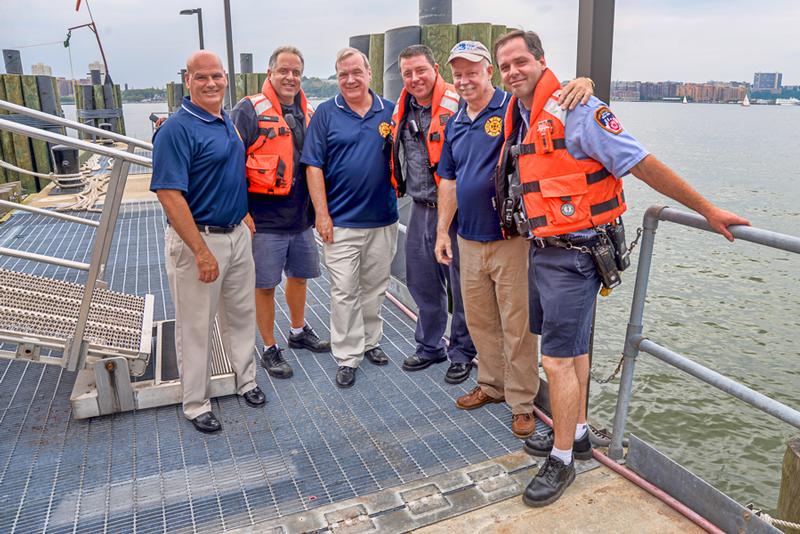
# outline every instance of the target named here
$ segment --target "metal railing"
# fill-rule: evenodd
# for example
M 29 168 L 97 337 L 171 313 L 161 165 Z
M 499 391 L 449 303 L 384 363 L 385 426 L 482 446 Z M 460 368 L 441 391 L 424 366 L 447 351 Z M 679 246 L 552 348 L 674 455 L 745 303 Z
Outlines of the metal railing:
M 640 351 L 648 354 L 725 392 L 766 413 L 800 429 L 800 412 L 668 349 L 642 335 L 644 312 L 656 230 L 660 221 L 666 221 L 706 231 L 713 232 L 702 216 L 661 206 L 651 206 L 645 213 L 643 224 L 644 230 L 641 244 L 630 316 L 623 353 L 623 365 L 614 419 L 613 434 L 608 456 L 617 461 L 623 458 L 623 440 L 631 397 L 635 364 Z M 800 237 L 792 236 L 747 226 L 733 226 L 729 229 L 735 238 L 794 253 L 800 254 Z
M 95 287 L 108 287 L 104 280 L 105 268 L 113 237 L 129 169 L 132 162 L 151 168 L 153 160 L 133 153 L 136 147 L 151 150 L 152 144 L 37 111 L 0 100 L 0 108 L 62 126 L 127 143 L 127 151 L 88 142 L 4 119 L 0 115 L 0 129 L 51 143 L 56 143 L 107 156 L 114 159 L 110 175 L 108 189 L 99 222 L 56 212 L 0 200 L 1 205 L 36 213 L 45 216 L 83 224 L 97 228 L 90 263 L 84 263 L 2 247 L 0 254 L 87 271 L 87 275 L 74 334 L 67 342 L 64 351 L 64 367 L 71 371 L 81 369 L 86 359 L 88 344 L 84 338 Z

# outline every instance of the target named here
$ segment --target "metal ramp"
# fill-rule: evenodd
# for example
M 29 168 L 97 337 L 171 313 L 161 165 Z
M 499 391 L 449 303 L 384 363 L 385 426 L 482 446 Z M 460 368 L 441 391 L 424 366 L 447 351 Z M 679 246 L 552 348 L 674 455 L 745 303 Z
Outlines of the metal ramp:
M 75 252 L 67 248 L 58 256 L 48 248 L 38 251 L 35 242 L 26 248 L 5 248 L 8 238 L 0 242 L 0 255 L 87 272 L 82 283 L 63 281 L 35 274 L 0 268 L 0 358 L 25 360 L 63 367 L 79 373 L 70 399 L 74 417 L 78 419 L 181 402 L 181 387 L 174 347 L 171 322 L 154 324 L 154 295 L 140 295 L 108 289 L 106 268 L 129 170 L 134 163 L 139 169 L 152 167 L 152 160 L 140 154 L 150 154 L 152 144 L 19 106 L 0 100 L 0 109 L 34 117 L 43 121 L 110 138 L 127 144 L 127 151 L 90 143 L 0 118 L 0 130 L 77 148 L 112 159 L 108 189 L 99 221 L 92 217 L 81 217 L 0 200 L 0 206 L 15 210 L 26 211 L 48 219 L 86 226 L 95 229 L 93 241 L 81 243 L 79 250 L 91 250 L 91 261 L 61 257 Z M 223 349 L 219 329 L 214 327 L 212 396 L 228 395 L 236 391 L 233 373 Z M 68 233 L 74 236 L 79 233 L 69 228 Z M 15 350 L 6 350 L 10 343 Z

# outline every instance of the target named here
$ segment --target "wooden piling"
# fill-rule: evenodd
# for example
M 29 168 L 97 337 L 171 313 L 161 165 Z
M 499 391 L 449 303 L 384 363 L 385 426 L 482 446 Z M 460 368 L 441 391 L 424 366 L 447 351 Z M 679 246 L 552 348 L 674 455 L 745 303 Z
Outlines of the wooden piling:
M 13 152 L 13 141 L 10 132 L 0 131 L 0 159 L 10 164 L 15 164 L 15 160 Z M 12 171 L 0 168 L 0 179 L 4 182 L 9 181 L 15 181 L 18 179 L 16 173 Z M 2 77 L 0 77 L 0 100 L 6 100 L 6 93 Z M 0 115 L 5 115 L 8 113 L 4 110 L 0 110 Z
M 260 87 L 258 84 L 258 73 L 246 73 L 246 95 L 252 95 L 260 93 Z
M 787 521 L 800 524 L 800 435 L 789 440 L 783 462 L 782 471 L 781 484 L 779 494 L 777 510 L 777 518 Z M 792 532 L 797 532 L 786 529 L 782 529 L 787 533 Z
M 30 140 L 27 136 L 16 134 L 12 134 L 14 156 L 16 161 L 15 165 L 26 170 L 33 171 L 33 161 L 30 144 Z M 5 74 L 2 79 L 5 87 L 7 101 L 19 105 L 25 105 L 23 96 L 21 75 Z M 20 175 L 18 180 L 22 182 L 23 189 L 29 192 L 36 192 L 36 185 L 33 177 L 26 175 Z
M 370 87 L 377 94 L 382 95 L 383 93 L 384 48 L 385 35 L 381 33 L 379 34 L 371 34 L 370 38 L 369 57 L 368 57 L 372 73 L 372 79 Z
M 234 101 L 231 104 L 231 106 L 235 106 L 241 98 L 247 97 L 247 79 L 245 73 L 240 73 L 236 75 L 236 76 Z
M 103 89 L 103 85 L 91 85 L 92 89 L 94 102 L 94 106 L 93 109 L 97 110 L 101 110 L 105 108 L 105 101 Z M 99 127 L 100 123 L 105 122 L 105 119 L 94 119 L 92 122 L 94 127 Z
M 31 139 L 32 155 L 33 161 L 35 166 L 34 170 L 39 173 L 49 173 L 51 170 L 49 150 L 46 142 L 36 139 Z M 24 75 L 21 80 L 24 102 L 26 107 L 36 110 L 42 110 L 36 77 L 32 75 Z M 39 178 L 34 178 L 37 192 L 45 185 Z

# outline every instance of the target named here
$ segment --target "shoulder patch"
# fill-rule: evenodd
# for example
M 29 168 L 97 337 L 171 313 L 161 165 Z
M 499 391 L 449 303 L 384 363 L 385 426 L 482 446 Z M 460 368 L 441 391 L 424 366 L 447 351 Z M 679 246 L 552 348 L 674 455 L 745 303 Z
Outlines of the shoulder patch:
M 594 115 L 596 123 L 605 130 L 613 134 L 617 135 L 623 131 L 623 128 L 618 120 L 608 107 L 602 106 L 596 110 Z

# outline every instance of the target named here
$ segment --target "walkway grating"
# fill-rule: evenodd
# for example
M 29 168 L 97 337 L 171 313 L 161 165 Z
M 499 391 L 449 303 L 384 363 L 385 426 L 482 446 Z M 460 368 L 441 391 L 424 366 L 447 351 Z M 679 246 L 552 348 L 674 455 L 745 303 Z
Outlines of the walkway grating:
M 236 396 L 211 401 L 225 431 L 212 437 L 196 432 L 176 405 L 85 420 L 71 420 L 69 398 L 75 375 L 60 368 L 21 361 L 0 361 L 0 532 L 216 532 L 248 526 L 441 474 L 521 449 L 521 442 L 510 433 L 510 410 L 503 404 L 468 412 L 455 409 L 453 398 L 475 387 L 474 379 L 456 386 L 443 383 L 443 365 L 410 374 L 401 370 L 402 359 L 414 350 L 413 322 L 389 302 L 382 308 L 385 322 L 382 346 L 390 359 L 389 366 L 379 367 L 363 362 L 355 388 L 343 391 L 334 386 L 336 364 L 330 355 L 288 350 L 284 353 L 296 372 L 291 380 L 275 380 L 259 367 L 257 380 L 270 401 L 265 409 L 252 409 Z M 164 269 L 163 246 L 164 216 L 157 202 L 124 203 L 109 257 L 108 278 L 111 290 L 155 297 L 154 320 L 174 317 Z M 83 227 L 26 214 L 16 214 L 0 228 L 0 241 L 16 225 L 24 228 L 7 246 L 88 262 L 92 233 Z M 307 320 L 321 335 L 328 336 L 328 277 L 311 281 Z M 70 282 L 83 282 L 80 272 L 0 256 L 0 267 Z M 276 315 L 280 342 L 285 347 L 289 322 L 282 295 Z

